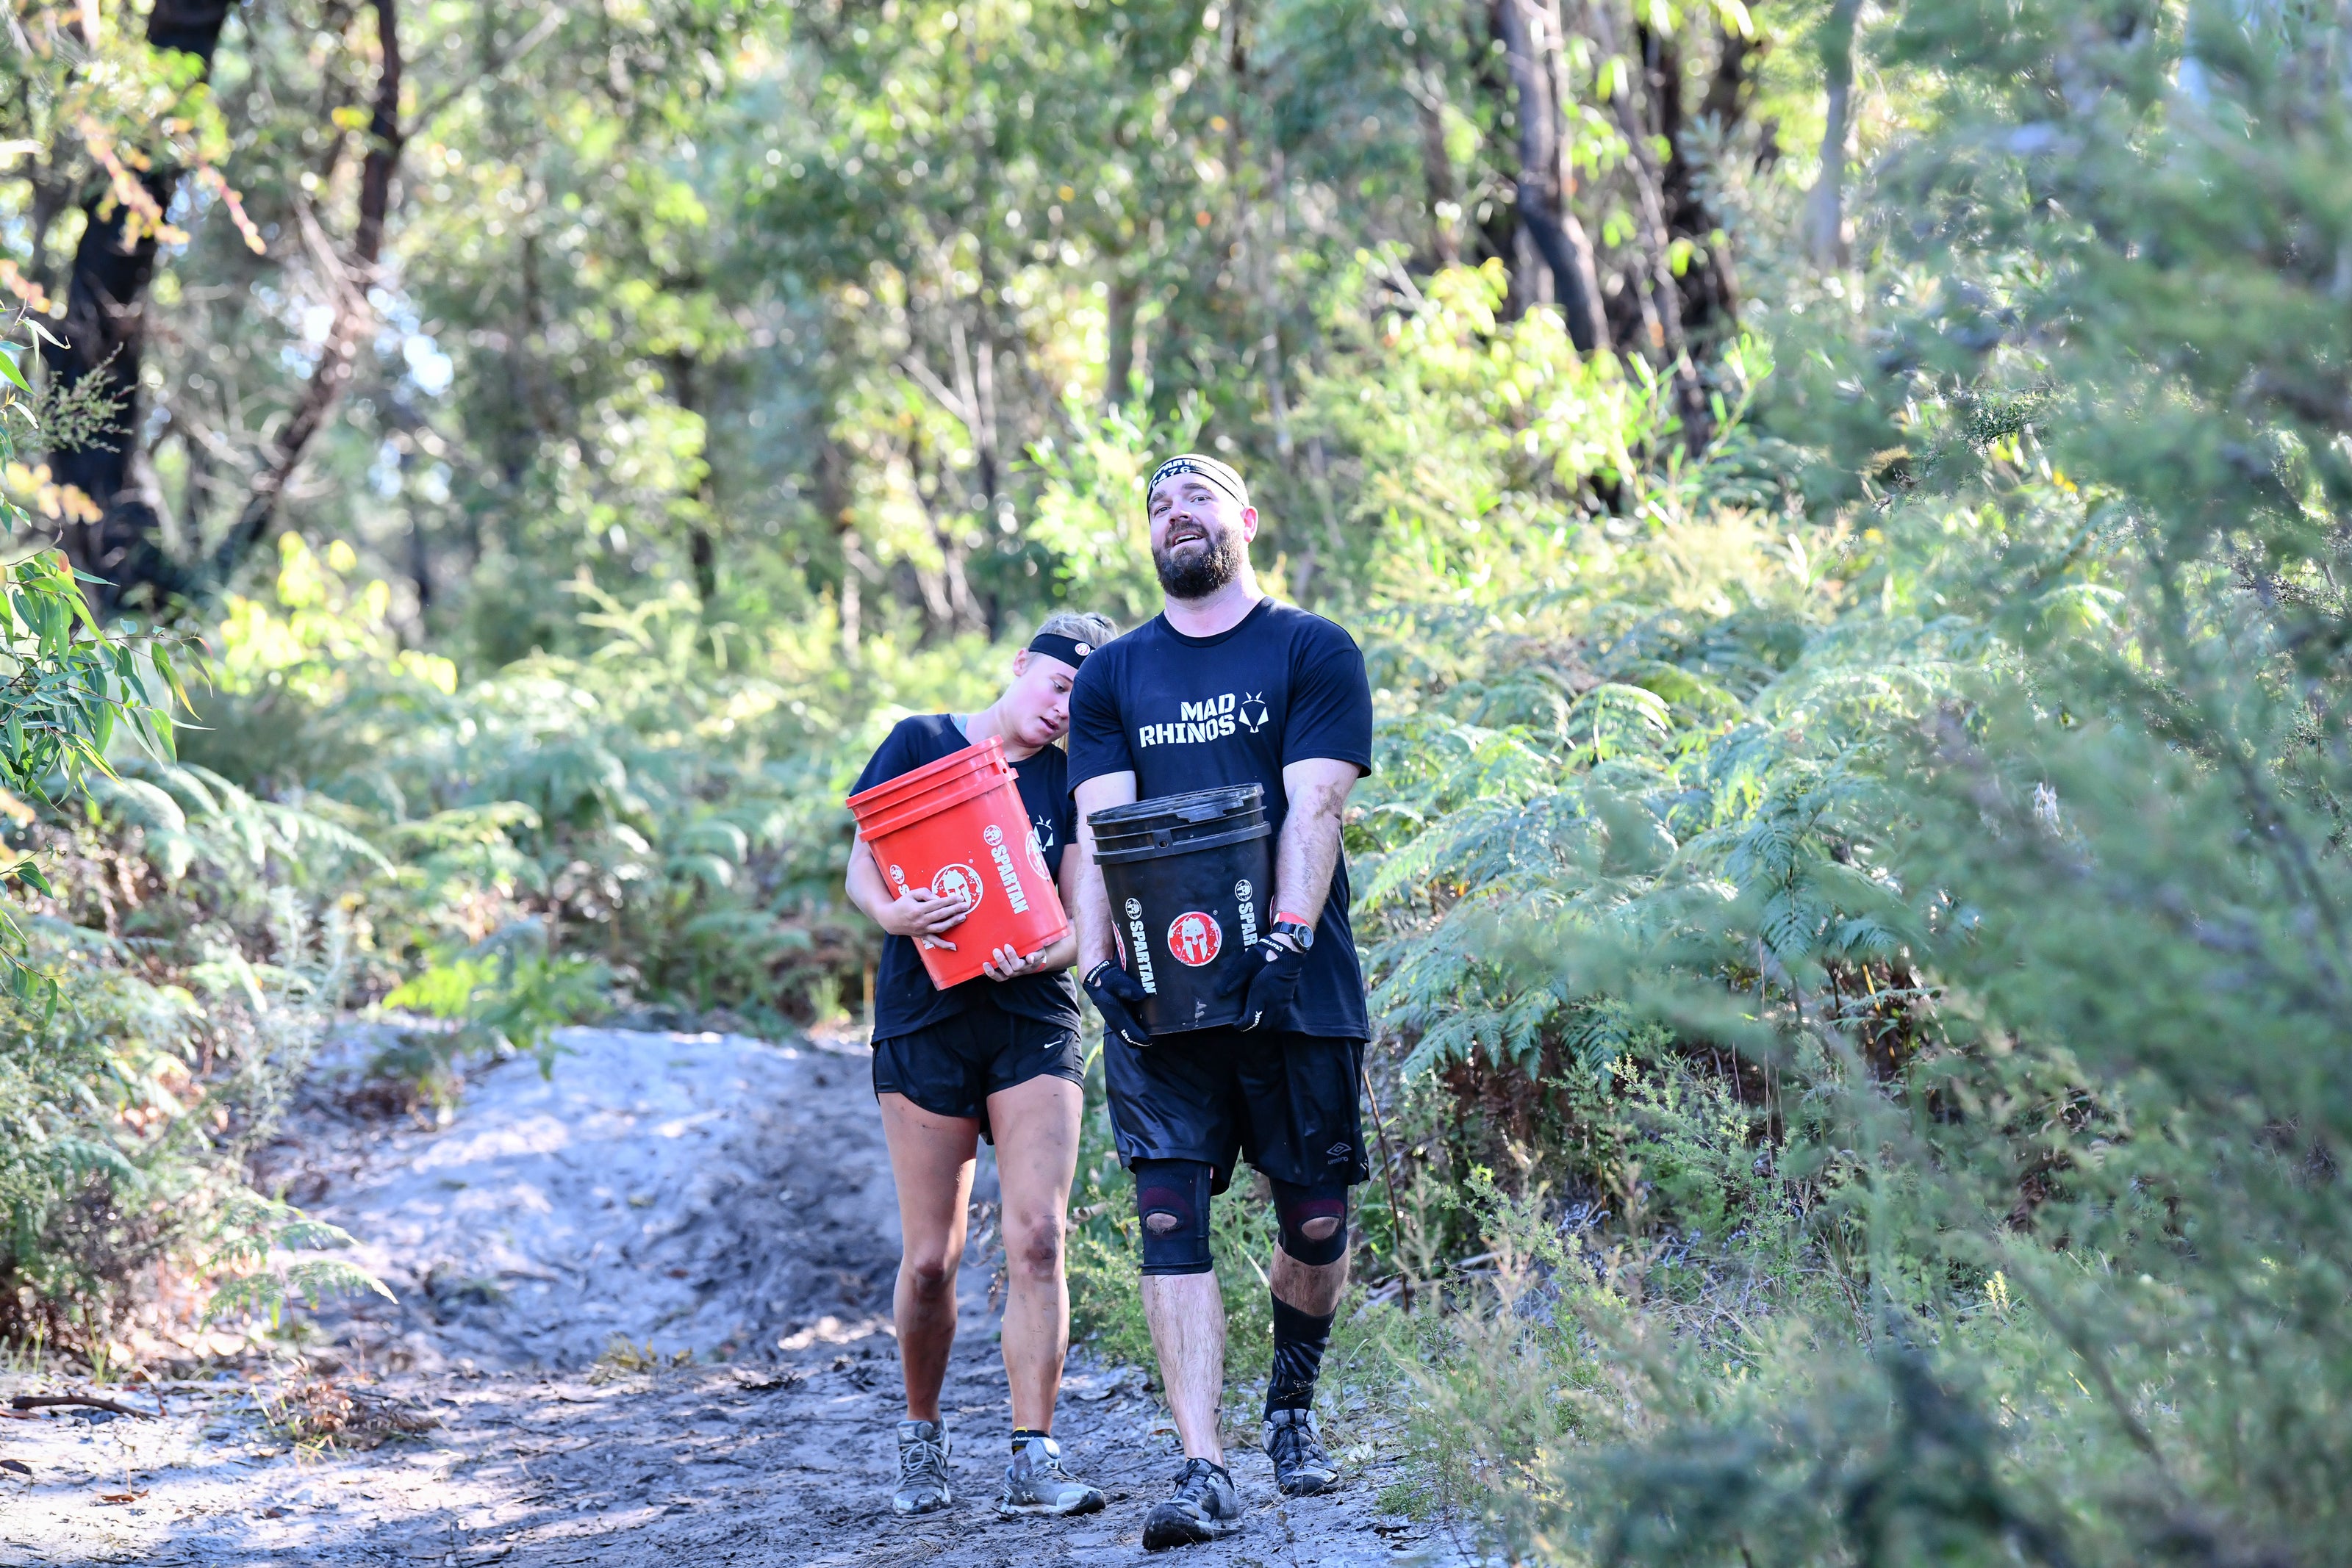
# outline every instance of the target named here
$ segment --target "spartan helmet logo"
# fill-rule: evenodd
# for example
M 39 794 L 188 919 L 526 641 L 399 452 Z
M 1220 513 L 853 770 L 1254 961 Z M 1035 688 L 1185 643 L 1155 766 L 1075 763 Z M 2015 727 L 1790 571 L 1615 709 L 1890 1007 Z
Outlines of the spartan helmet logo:
M 984 885 L 974 868 L 968 864 L 952 863 L 940 869 L 931 879 L 930 887 L 934 894 L 943 898 L 961 895 L 971 909 L 977 910 L 982 900 Z
M 1141 912 L 1141 907 L 1139 900 L 1130 896 L 1125 901 L 1124 907 L 1125 913 L 1131 918 L 1139 918 Z
M 1222 946 L 1222 930 L 1213 915 L 1202 911 L 1192 911 L 1179 915 L 1168 929 L 1168 944 L 1172 956 L 1189 967 L 1202 967 L 1214 959 Z
M 1236 717 L 1241 726 L 1249 732 L 1255 734 L 1261 730 L 1269 720 L 1270 713 L 1262 694 L 1251 694 L 1242 701 Z
M 1044 846 L 1041 842 L 1038 831 L 1034 826 L 1026 836 L 1026 854 L 1033 867 L 1040 875 L 1048 875 L 1049 872 Z M 1050 834 L 1050 824 L 1045 831 Z
M 992 849 L 1002 845 L 1003 838 L 1003 830 L 996 824 L 992 822 L 984 827 L 982 835 L 984 842 Z

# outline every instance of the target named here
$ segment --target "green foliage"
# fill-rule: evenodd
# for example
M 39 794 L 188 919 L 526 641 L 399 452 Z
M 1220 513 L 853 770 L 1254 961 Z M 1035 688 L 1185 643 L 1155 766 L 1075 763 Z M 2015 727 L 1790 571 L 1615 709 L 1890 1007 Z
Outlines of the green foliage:
M 1545 1562 L 2330 1562 L 2339 1555 L 2347 1354 L 2340 1321 L 2344 1111 L 2340 820 L 2339 410 L 2308 394 L 2331 380 L 2343 321 L 2312 314 L 2324 283 L 2293 247 L 2250 253 L 2250 235 L 2340 228 L 2299 177 L 2341 159 L 2339 115 L 2315 110 L 2333 30 L 2249 29 L 2216 12 L 2099 28 L 2063 7 L 1908 13 L 1882 45 L 1938 78 L 1943 94 L 1879 176 L 1866 308 L 1822 326 L 1790 318 L 1764 419 L 1850 476 L 1851 531 L 1791 538 L 1792 639 L 1764 639 L 1737 595 L 1664 645 L 1671 679 L 1710 677 L 1700 646 L 1751 666 L 1716 720 L 1620 662 L 1661 644 L 1601 601 L 1577 610 L 1588 674 L 1538 713 L 1559 714 L 1613 677 L 1666 703 L 1605 745 L 1563 719 L 1485 730 L 1481 702 L 1561 663 L 1496 640 L 1429 685 L 1399 735 L 1416 758 L 1357 831 L 1379 852 L 1384 998 L 1460 1105 L 1537 1155 L 1521 1186 L 1475 1206 L 1497 1249 L 1610 1203 L 1611 1226 L 1485 1290 L 1428 1362 L 1433 1432 L 1473 1456 L 1450 1482 L 1511 1552 Z M 1494 1418 L 1493 1394 L 1535 1382 L 1548 1396 L 1516 1421 Z M 1660 1092 L 1697 1063 L 1718 1085 L 1696 1100 Z M 1613 1073 L 1605 1096 L 1576 1081 L 1596 1045 Z M 1512 1070 L 1534 1109 L 1509 1117 Z
M 436 1104 L 449 1104 L 455 1099 L 456 1064 L 464 1055 L 535 1055 L 543 1076 L 551 1076 L 561 1050 L 551 1038 L 555 1028 L 593 1019 L 605 1008 L 611 976 L 601 961 L 549 951 L 541 927 L 502 930 L 473 949 L 433 962 L 382 998 L 385 1009 L 418 1010 L 455 1027 L 421 1036 L 377 1061 L 376 1069 L 415 1082 Z
M 362 840 L 299 809 L 257 800 L 225 779 L 174 761 L 175 715 L 189 704 L 164 641 L 116 639 L 94 623 L 74 571 L 45 549 L 7 567 L 0 599 L 0 807 L 11 822 L 0 896 L 0 1331 L 72 1339 L 101 1375 L 130 1279 L 156 1261 L 189 1266 L 200 1280 L 226 1273 L 206 1318 L 277 1309 L 286 1294 L 383 1286 L 346 1263 L 315 1260 L 276 1265 L 273 1252 L 349 1240 L 244 1186 L 244 1160 L 268 1134 L 341 989 L 341 931 L 314 931 L 294 889 L 389 862 Z M 22 376 L 0 392 L 0 459 L 16 487 L 16 428 L 41 433 Z M 13 534 L 35 526 L 32 510 L 0 495 L 0 520 Z
M 253 1292 L 341 1287 L 356 1278 L 343 1263 L 278 1263 L 274 1250 L 322 1244 L 304 1216 L 247 1187 L 247 1161 L 272 1133 L 343 990 L 349 934 L 339 917 L 315 922 L 298 889 L 332 873 L 340 845 L 364 869 L 373 853 L 334 827 L 288 807 L 260 803 L 216 778 L 180 765 L 125 763 L 73 810 L 46 812 L 26 828 L 29 850 L 51 868 L 17 959 L 49 986 L 47 1007 L 12 1011 L 0 1032 L 0 1325 L 105 1358 L 110 1329 L 160 1266 L 228 1292 L 209 1310 L 215 1318 L 276 1308 Z

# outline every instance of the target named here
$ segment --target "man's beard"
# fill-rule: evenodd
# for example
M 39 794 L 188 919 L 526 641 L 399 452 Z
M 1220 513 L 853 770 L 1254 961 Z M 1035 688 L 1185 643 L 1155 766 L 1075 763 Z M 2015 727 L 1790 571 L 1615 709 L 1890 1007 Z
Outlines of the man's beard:
M 1162 549 L 1152 552 L 1158 578 L 1167 595 L 1177 600 L 1204 599 L 1231 582 L 1242 570 L 1245 559 L 1237 531 L 1213 527 L 1205 533 L 1204 548 L 1179 559 Z

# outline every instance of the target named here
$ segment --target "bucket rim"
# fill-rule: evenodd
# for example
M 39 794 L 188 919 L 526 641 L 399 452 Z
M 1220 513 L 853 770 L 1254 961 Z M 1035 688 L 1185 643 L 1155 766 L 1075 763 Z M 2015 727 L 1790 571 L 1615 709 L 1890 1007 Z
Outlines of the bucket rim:
M 1087 822 L 1099 831 L 1105 827 L 1118 830 L 1168 817 L 1189 824 L 1217 821 L 1217 817 L 1206 815 L 1182 816 L 1187 808 L 1223 800 L 1225 804 L 1224 817 L 1265 809 L 1264 785 L 1254 782 L 1177 793 L 1101 808 L 1088 814 Z
M 857 837 L 875 844 L 893 834 L 915 827 L 955 807 L 991 793 L 1003 787 L 1005 778 L 977 772 L 908 800 L 884 802 L 879 808 L 869 808 L 856 821 Z
M 846 797 L 845 805 L 855 815 L 902 794 L 919 791 L 971 770 L 1012 771 L 1003 761 L 1001 738 L 992 737 Z
M 1096 841 L 1096 860 L 1101 864 L 1126 864 L 1149 860 L 1168 859 L 1185 854 L 1213 850 L 1271 836 L 1274 831 L 1271 824 L 1262 820 L 1255 823 L 1196 838 L 1190 838 L 1161 845 L 1149 842 L 1123 845 L 1106 845 L 1098 835 Z

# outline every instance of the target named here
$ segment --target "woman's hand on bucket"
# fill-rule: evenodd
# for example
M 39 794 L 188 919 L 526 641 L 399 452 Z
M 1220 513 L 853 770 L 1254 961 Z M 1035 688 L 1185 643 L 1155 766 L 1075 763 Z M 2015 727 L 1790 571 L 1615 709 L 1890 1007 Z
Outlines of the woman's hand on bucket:
M 971 904 L 960 894 L 939 894 L 925 887 L 909 887 L 885 907 L 879 923 L 888 934 L 913 938 L 925 946 L 954 952 L 957 946 L 941 935 L 960 923 L 969 915 Z
M 1048 950 L 1041 949 L 1024 956 L 1008 945 L 997 947 L 983 964 L 983 974 L 992 980 L 1004 981 L 1043 967 Z

